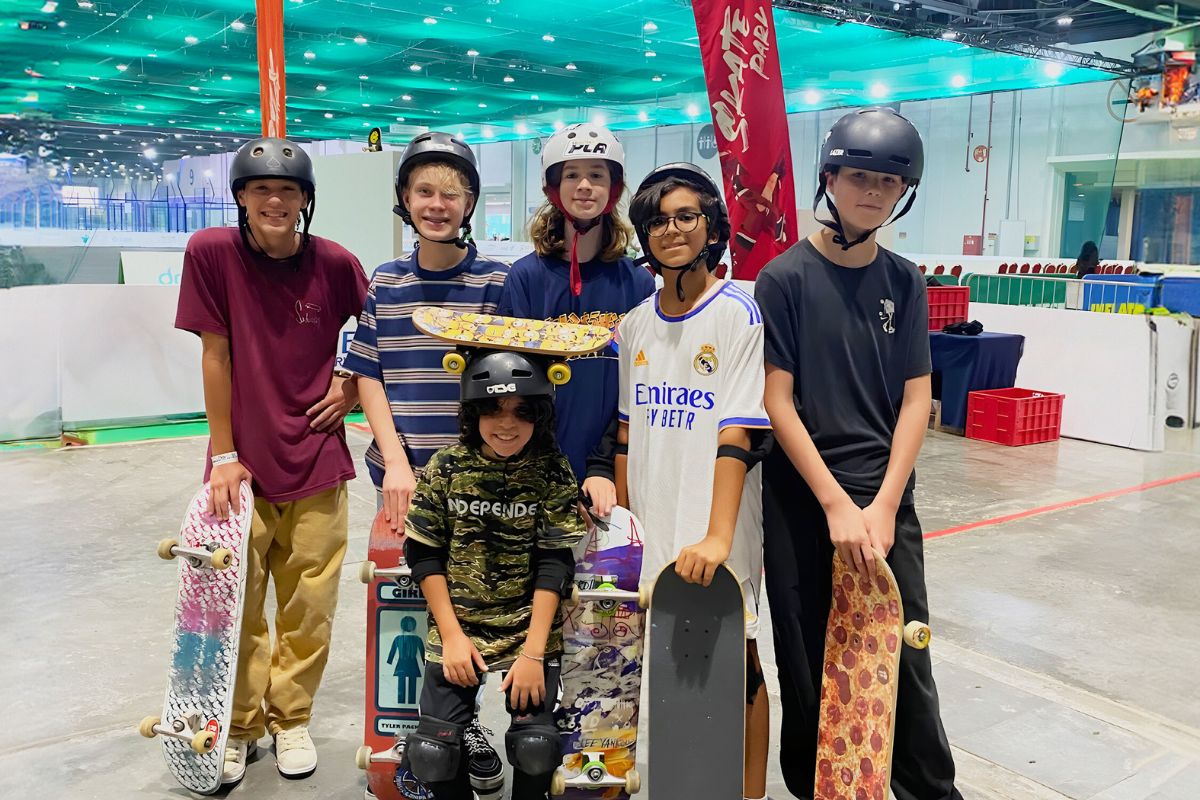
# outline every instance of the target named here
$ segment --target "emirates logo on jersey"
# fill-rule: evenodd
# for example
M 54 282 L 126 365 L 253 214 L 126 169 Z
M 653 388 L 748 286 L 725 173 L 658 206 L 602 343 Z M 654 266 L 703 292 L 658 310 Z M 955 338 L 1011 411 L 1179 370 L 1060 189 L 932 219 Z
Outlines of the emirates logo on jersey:
M 701 346 L 700 351 L 693 359 L 693 367 L 698 374 L 706 376 L 714 374 L 717 370 L 719 364 L 716 354 L 714 345 L 705 344 Z

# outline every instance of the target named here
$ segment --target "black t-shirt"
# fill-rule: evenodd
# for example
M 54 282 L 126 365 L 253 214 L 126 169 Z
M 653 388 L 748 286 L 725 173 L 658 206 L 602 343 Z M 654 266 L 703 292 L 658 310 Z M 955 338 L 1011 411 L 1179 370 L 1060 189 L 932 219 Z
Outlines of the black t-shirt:
M 770 262 L 756 279 L 755 296 L 765 321 L 765 360 L 794 375 L 794 399 L 800 417 L 830 471 L 847 493 L 862 504 L 872 501 L 880 489 L 887 467 L 906 380 L 931 373 L 926 287 L 916 265 L 880 247 L 874 262 L 863 268 L 845 268 L 825 259 L 806 238 Z M 780 447 L 764 469 L 765 481 L 773 468 L 795 474 Z M 915 474 L 910 477 L 901 503 L 911 504 Z

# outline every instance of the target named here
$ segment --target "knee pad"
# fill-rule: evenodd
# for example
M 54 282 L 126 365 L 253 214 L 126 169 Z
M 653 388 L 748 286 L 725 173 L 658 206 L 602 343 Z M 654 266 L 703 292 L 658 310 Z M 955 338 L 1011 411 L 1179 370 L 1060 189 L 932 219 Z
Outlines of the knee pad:
M 561 745 L 559 733 L 553 725 L 544 722 L 515 720 L 507 733 L 505 738 L 506 752 L 509 763 L 516 769 L 527 775 L 536 776 L 552 773 L 561 763 Z
M 429 717 L 422 716 L 417 727 L 406 739 L 405 758 L 409 770 L 421 781 L 428 784 L 450 781 L 456 777 L 460 765 L 462 737 L 464 726 Z

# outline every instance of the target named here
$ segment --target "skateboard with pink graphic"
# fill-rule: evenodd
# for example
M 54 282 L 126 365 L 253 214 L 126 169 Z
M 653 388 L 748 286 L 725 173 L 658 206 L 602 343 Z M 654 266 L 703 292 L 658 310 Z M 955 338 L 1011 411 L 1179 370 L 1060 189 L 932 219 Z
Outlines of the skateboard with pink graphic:
M 562 694 L 556 720 L 562 740 L 562 765 L 552 777 L 551 794 L 579 800 L 625 800 L 640 790 L 640 778 L 635 765 L 646 599 L 639 589 L 643 547 L 641 523 L 626 509 L 617 506 L 607 518 L 596 520 L 576 552 L 575 588 L 564 610 L 562 673 Z
M 178 589 L 175 605 L 175 625 L 166 693 L 161 714 L 143 719 L 138 730 L 146 738 L 160 738 L 168 768 L 182 786 L 198 794 L 211 794 L 220 789 L 224 752 L 232 710 L 246 578 L 244 563 L 250 532 L 254 500 L 248 483 L 242 482 L 239 493 L 240 513 L 222 522 L 207 512 L 210 487 L 206 483 L 190 501 L 177 538 L 161 540 L 156 551 L 162 559 L 178 561 Z

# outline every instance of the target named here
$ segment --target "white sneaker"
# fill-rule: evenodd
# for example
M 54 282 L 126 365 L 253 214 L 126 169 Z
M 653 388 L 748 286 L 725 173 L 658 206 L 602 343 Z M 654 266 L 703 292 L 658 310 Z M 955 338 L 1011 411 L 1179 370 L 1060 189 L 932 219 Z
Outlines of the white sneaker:
M 314 744 L 309 735 L 307 726 L 302 725 L 289 730 L 280 731 L 275 737 L 275 747 L 278 771 L 286 777 L 297 778 L 306 777 L 316 770 L 317 764 L 317 755 Z
M 255 755 L 257 751 L 257 741 L 230 737 L 227 741 L 224 756 L 223 772 L 221 781 L 222 785 L 234 784 L 240 781 L 244 776 L 249 758 Z

